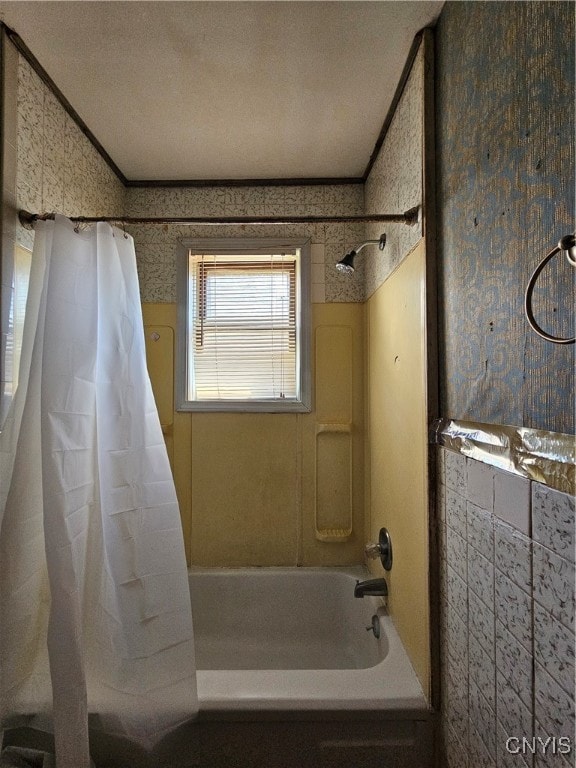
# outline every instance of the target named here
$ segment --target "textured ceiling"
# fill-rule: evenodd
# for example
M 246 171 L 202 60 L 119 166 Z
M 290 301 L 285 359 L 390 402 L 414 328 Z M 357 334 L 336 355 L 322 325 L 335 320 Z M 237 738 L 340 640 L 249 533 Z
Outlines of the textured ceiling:
M 84 2 L 0 2 L 0 19 L 17 32 L 125 176 L 131 180 L 155 180 L 332 177 L 362 176 L 389 108 L 416 31 L 435 22 L 443 2 L 138 2 Z

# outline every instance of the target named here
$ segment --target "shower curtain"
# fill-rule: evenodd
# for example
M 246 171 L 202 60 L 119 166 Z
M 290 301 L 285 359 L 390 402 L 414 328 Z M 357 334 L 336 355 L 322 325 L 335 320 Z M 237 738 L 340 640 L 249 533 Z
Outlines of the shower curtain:
M 58 768 L 90 768 L 88 726 L 133 740 L 149 749 L 165 734 L 197 712 L 192 623 L 181 523 L 172 477 L 145 363 L 145 347 L 133 240 L 104 222 L 79 232 L 64 216 L 36 225 L 18 388 L 0 438 L 0 727 L 23 724 L 54 731 Z

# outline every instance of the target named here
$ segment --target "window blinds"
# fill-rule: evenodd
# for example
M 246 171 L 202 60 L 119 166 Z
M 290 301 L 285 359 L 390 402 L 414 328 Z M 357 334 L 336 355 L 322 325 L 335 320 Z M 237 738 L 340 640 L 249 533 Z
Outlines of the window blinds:
M 0 370 L 3 374 L 0 384 L 0 431 L 2 428 L 11 402 L 18 385 L 19 369 L 22 345 L 26 307 L 31 266 L 31 252 L 17 245 L 14 250 L 14 254 L 12 284 L 13 288 L 11 295 L 9 293 L 7 332 L 5 336 L 5 345 L 2 351 L 4 356 L 0 364 Z
M 233 400 L 285 400 L 298 398 L 297 301 L 297 275 L 299 249 L 292 253 L 258 255 L 234 254 L 189 255 L 188 399 L 196 401 Z

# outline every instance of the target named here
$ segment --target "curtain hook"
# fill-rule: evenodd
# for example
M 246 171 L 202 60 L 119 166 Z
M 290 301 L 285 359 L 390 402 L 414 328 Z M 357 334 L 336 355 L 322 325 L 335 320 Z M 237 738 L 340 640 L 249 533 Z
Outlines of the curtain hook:
M 122 227 L 124 235 L 124 239 L 128 239 L 128 235 L 126 231 L 126 225 L 124 220 L 122 220 Z

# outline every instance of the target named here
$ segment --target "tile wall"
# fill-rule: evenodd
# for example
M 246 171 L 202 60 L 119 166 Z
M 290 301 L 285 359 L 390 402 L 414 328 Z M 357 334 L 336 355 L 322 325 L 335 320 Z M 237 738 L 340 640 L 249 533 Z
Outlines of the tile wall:
M 574 744 L 574 662 L 575 506 L 573 497 L 439 447 L 439 538 L 441 558 L 441 601 L 443 729 L 446 764 L 451 768 L 487 768 L 516 766 L 520 768 L 573 767 L 576 751 Z M 521 739 L 554 737 L 545 751 L 541 742 L 523 748 Z M 572 754 L 565 754 L 566 742 L 558 738 L 570 739 Z

